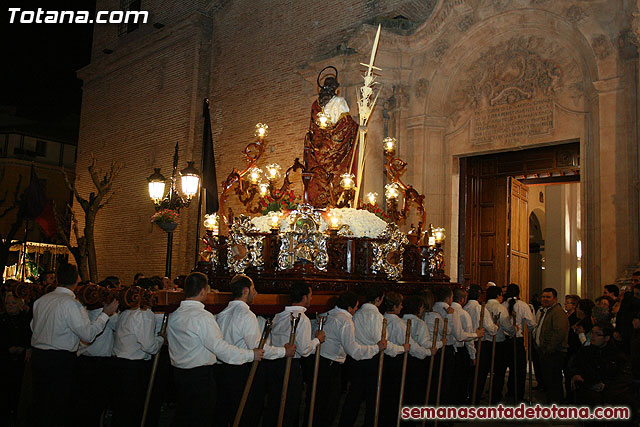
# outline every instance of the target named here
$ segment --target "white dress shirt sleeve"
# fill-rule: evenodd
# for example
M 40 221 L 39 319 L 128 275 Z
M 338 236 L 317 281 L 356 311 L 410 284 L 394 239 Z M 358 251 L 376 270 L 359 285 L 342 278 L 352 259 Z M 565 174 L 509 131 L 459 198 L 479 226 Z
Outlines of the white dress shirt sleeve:
M 70 329 L 85 343 L 91 343 L 104 329 L 109 318 L 105 313 L 101 313 L 92 323 L 90 320 L 87 311 L 78 301 L 73 301 L 67 304 L 69 308 L 68 319 Z
M 311 339 L 311 326 L 309 318 L 302 314 L 300 320 L 296 330 L 295 340 L 296 348 L 296 353 L 302 357 L 305 357 L 312 353 L 320 342 L 319 339 L 315 338 Z
M 340 334 L 341 343 L 347 354 L 356 360 L 370 359 L 380 351 L 377 345 L 360 345 L 355 338 L 355 333 L 353 321 L 345 321 L 342 326 Z
M 140 321 L 135 322 L 136 339 L 140 345 L 142 351 L 152 355 L 156 354 L 160 349 L 164 341 L 164 339 L 156 334 L 156 318 L 154 313 L 150 311 L 145 310 L 140 312 Z
M 216 355 L 216 357 L 226 363 L 238 365 L 253 361 L 254 355 L 253 350 L 245 349 L 241 349 L 228 343 L 224 340 L 223 335 L 215 319 L 209 318 L 202 318 L 199 327 L 199 336 L 201 337 L 204 347 Z

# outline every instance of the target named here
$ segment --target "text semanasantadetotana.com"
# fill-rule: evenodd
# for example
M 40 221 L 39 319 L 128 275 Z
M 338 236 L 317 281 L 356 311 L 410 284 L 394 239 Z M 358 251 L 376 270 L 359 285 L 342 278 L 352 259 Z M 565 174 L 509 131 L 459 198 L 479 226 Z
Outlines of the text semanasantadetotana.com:
M 456 407 L 447 406 L 435 407 L 403 407 L 400 414 L 402 419 L 407 420 L 430 419 L 454 419 L 458 420 L 465 419 L 516 419 L 543 420 L 547 419 L 564 420 L 583 420 L 587 419 L 602 420 L 624 420 L 630 418 L 630 411 L 628 407 L 617 407 L 611 406 L 591 408 L 585 406 L 581 407 L 569 406 L 558 406 L 554 404 L 549 406 L 540 405 L 530 406 L 522 404 L 518 406 L 490 406 L 468 407 L 464 406 Z

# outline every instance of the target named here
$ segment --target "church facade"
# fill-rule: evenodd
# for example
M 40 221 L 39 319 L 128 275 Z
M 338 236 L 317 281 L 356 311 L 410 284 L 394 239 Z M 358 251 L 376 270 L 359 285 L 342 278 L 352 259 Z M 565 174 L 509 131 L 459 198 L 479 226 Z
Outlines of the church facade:
M 397 156 L 409 163 L 403 179 L 425 195 L 427 222 L 446 228 L 446 272 L 455 282 L 513 281 L 518 248 L 529 255 L 543 247 L 537 268 L 546 271 L 545 285 L 560 287 L 560 294 L 600 295 L 602 285 L 626 278 L 639 260 L 638 133 L 638 35 L 640 7 L 635 1 L 573 0 L 353 0 L 322 2 L 292 1 L 203 0 L 196 2 L 141 2 L 141 10 L 149 10 L 150 21 L 133 30 L 110 25 L 96 26 L 91 64 L 78 72 L 84 86 L 77 166 L 79 191 L 91 189 L 85 166 L 93 153 L 105 167 L 113 159 L 125 163 L 115 185 L 116 195 L 100 213 L 96 225 L 97 250 L 101 257 L 99 276 L 118 275 L 126 283 L 138 270 L 149 276 L 163 273 L 166 234 L 149 222 L 154 211 L 145 180 L 157 166 L 169 177 L 174 145 L 179 142 L 179 169 L 201 158 L 203 97 L 210 98 L 218 182 L 222 182 L 233 167 L 244 168 L 242 149 L 252 141 L 255 123 L 269 124 L 264 164 L 276 162 L 285 168 L 301 157 L 311 104 L 317 96 L 316 73 L 330 64 L 339 70 L 340 92 L 357 118 L 357 96 L 378 25 L 383 25 L 376 60 L 380 93 L 369 127 L 364 190 L 384 194 L 382 138 L 393 135 L 398 141 Z M 195 265 L 197 207 L 183 208 L 174 239 L 173 272 L 185 274 Z M 116 1 L 98 0 L 97 10 L 117 9 Z M 543 223 L 542 237 L 534 238 L 529 226 Z M 518 197 L 526 202 L 522 213 L 513 206 Z M 540 274 L 525 266 L 526 280 Z M 242 205 L 231 204 L 237 215 Z

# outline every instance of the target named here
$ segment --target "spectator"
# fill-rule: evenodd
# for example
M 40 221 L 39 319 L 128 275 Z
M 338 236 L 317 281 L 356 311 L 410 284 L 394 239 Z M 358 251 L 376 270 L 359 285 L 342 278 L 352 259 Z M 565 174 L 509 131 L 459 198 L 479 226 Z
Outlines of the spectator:
M 55 271 L 51 270 L 46 270 L 48 271 L 45 271 L 40 275 L 39 280 L 41 286 L 45 286 L 52 285 L 56 283 L 56 277 Z
M 591 330 L 593 325 L 592 318 L 592 311 L 595 306 L 594 302 L 588 299 L 581 299 L 578 303 L 576 310 L 576 314 L 579 320 L 577 324 L 572 328 L 579 338 L 580 347 L 584 345 L 588 345 Z M 574 351 L 578 352 L 579 348 Z
M 624 351 L 630 354 L 631 340 L 633 333 L 633 318 L 640 310 L 640 298 L 634 296 L 633 292 L 631 290 L 627 290 L 621 294 L 619 302 L 620 307 L 616 315 L 616 319 L 614 337 L 619 343 L 623 351 Z
M 5 313 L 0 316 L 0 377 L 3 381 L 2 392 L 0 396 L 0 422 L 4 425 L 14 425 L 25 365 L 29 351 L 31 335 L 31 331 L 29 326 L 30 316 L 25 305 L 22 300 L 16 297 L 11 293 L 7 293 L 4 298 Z
M 633 329 L 630 344 L 631 355 L 637 355 L 632 358 L 633 384 L 637 400 L 640 396 L 640 358 L 636 356 L 640 354 L 640 312 L 637 312 L 633 317 L 632 323 Z
M 608 297 L 614 302 L 618 299 L 619 295 L 619 288 L 616 284 L 605 285 L 603 292 L 603 296 Z
M 604 296 L 598 297 L 595 301 L 596 306 L 600 306 L 604 307 L 609 311 L 611 310 L 614 304 L 614 302 L 612 298 L 608 296 L 602 295 Z
M 632 378 L 630 362 L 626 355 L 618 350 L 612 343 L 613 326 L 606 323 L 596 323 L 593 328 L 590 346 L 582 348 L 576 355 L 571 367 L 571 387 L 576 390 L 577 404 L 585 404 L 593 406 L 608 404 L 622 405 L 631 403 Z
M 563 389 L 562 370 L 565 365 L 568 343 L 569 322 L 566 314 L 557 301 L 557 291 L 552 288 L 545 288 L 542 293 L 542 307 L 538 314 L 537 325 L 534 335 L 536 347 L 539 351 L 540 364 L 548 403 L 558 403 L 564 401 Z

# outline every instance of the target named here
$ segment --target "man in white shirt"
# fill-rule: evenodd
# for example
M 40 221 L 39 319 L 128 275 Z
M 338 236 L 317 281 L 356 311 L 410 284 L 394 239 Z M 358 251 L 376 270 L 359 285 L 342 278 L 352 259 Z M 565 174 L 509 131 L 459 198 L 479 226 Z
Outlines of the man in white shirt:
M 230 287 L 233 299 L 224 310 L 215 316 L 217 322 L 226 342 L 243 349 L 252 349 L 258 347 L 262 333 L 256 315 L 250 310 L 250 306 L 258 293 L 251 278 L 245 275 L 237 275 L 230 281 Z M 243 364 L 231 363 L 223 363 L 219 360 L 216 369 L 217 386 L 219 396 L 217 405 L 215 425 L 225 426 L 233 422 L 252 363 L 248 362 Z M 266 390 L 266 378 L 264 366 L 260 365 L 255 375 L 249 396 L 244 409 L 240 425 L 253 426 L 258 425 L 261 416 L 264 397 Z M 291 357 L 295 354 L 296 346 L 287 343 L 282 347 L 276 347 L 265 345 L 264 359 L 272 360 L 285 357 Z
M 432 347 L 433 342 L 432 337 L 433 329 L 429 330 L 428 326 L 422 318 L 425 312 L 425 299 L 419 296 L 411 296 L 404 300 L 403 305 L 403 320 L 407 325 L 407 321 L 411 319 L 411 337 L 419 346 L 427 350 L 427 356 L 423 359 L 416 357 L 410 353 L 407 370 L 405 397 L 405 402 L 407 406 L 416 405 L 424 405 L 425 401 L 428 370 L 431 358 L 437 353 L 437 349 L 442 347 L 442 341 L 436 340 L 436 346 Z
M 311 288 L 307 283 L 300 281 L 292 284 L 290 291 L 291 305 L 285 307 L 283 311 L 275 315 L 272 323 L 271 346 L 282 347 L 289 342 L 291 327 L 290 316 L 299 317 L 296 328 L 295 339 L 296 351 L 292 361 L 287 393 L 283 426 L 297 426 L 299 419 L 299 409 L 302 390 L 302 371 L 301 358 L 309 356 L 315 349 L 320 342 L 325 342 L 325 331 L 317 331 L 313 340 L 312 335 L 311 323 L 305 312 L 311 304 L 312 292 Z M 269 361 L 264 365 L 268 365 L 268 398 L 262 426 L 266 427 L 276 426 L 278 417 L 286 362 L 285 358 Z
M 476 402 L 479 400 L 486 381 L 486 374 L 488 370 L 483 374 L 483 367 L 489 367 L 491 355 L 492 345 L 491 341 L 493 336 L 497 333 L 498 327 L 493 321 L 491 315 L 486 308 L 483 309 L 478 300 L 482 294 L 482 288 L 476 284 L 472 284 L 469 289 L 467 297 L 469 301 L 465 304 L 464 309 L 470 316 L 472 323 L 472 329 L 477 329 L 480 322 L 481 312 L 484 309 L 483 324 L 482 326 L 485 330 L 484 339 L 474 341 L 477 356 L 479 346 L 482 346 L 480 365 L 477 391 Z M 473 376 L 469 385 L 468 393 L 470 397 L 473 392 Z M 473 374 L 475 376 L 475 366 Z
M 114 314 L 118 306 L 116 299 L 103 307 L 102 312 L 94 321 L 90 320 L 86 310 L 75 297 L 74 291 L 80 280 L 75 266 L 63 263 L 58 270 L 58 286 L 54 291 L 44 295 L 34 302 L 31 326 L 33 332 L 31 341 L 32 349 L 31 365 L 32 364 L 37 425 L 67 425 L 70 421 L 70 414 L 72 378 L 77 351 L 80 341 L 92 342 L 98 334 L 102 332 L 110 316 Z
M 341 377 L 343 368 L 347 355 L 356 360 L 369 359 L 386 348 L 387 340 L 381 340 L 375 345 L 362 345 L 357 342 L 355 336 L 355 329 L 352 317 L 358 308 L 358 299 L 355 293 L 348 291 L 338 297 L 335 307 L 328 312 L 324 327 L 326 339 L 321 348 L 314 418 L 313 424 L 319 426 L 332 426 L 338 408 L 341 391 Z
M 115 331 L 119 317 L 117 312 L 109 318 L 104 330 L 98 335 L 92 343 L 81 341 L 77 354 L 74 389 L 77 404 L 74 412 L 77 420 L 76 425 L 99 425 L 104 411 L 109 407 L 117 383 L 113 371 L 114 365 L 112 356 Z M 97 306 L 87 306 L 89 318 L 93 322 L 102 312 L 102 308 Z M 99 283 L 98 286 L 105 287 L 112 287 L 111 282 L 106 280 Z M 92 390 L 92 393 L 87 393 L 87 390 Z M 97 383 L 102 385 L 96 388 Z
M 477 339 L 469 338 L 464 341 L 456 341 L 454 345 L 455 353 L 455 368 L 454 383 L 464 386 L 457 387 L 453 387 L 453 402 L 458 405 L 462 405 L 467 401 L 469 385 L 472 381 L 474 371 L 473 367 L 476 361 L 476 350 L 474 344 Z M 467 296 L 467 292 L 461 288 L 455 288 L 453 291 L 453 301 L 451 307 L 460 318 L 462 329 L 469 335 L 473 333 L 473 323 L 470 315 L 462 308 L 466 304 Z
M 490 404 L 492 405 L 496 404 L 502 400 L 502 394 L 507 365 L 506 362 L 506 345 L 505 341 L 506 337 L 515 335 L 516 330 L 513 325 L 506 308 L 502 305 L 503 297 L 501 288 L 496 286 L 489 286 L 486 292 L 487 302 L 485 307 L 491 315 L 493 319 L 497 319 L 498 329 L 496 333 L 496 340 L 493 383 L 490 385 L 492 388 L 492 398 Z M 480 387 L 482 378 L 482 386 L 484 386 L 484 382 L 486 375 L 490 370 L 491 351 L 487 351 L 486 358 L 484 352 L 481 362 L 480 377 L 478 381 L 478 391 L 480 394 L 482 390 Z M 492 346 L 493 336 L 491 336 L 491 344 Z
M 207 277 L 201 273 L 191 273 L 185 281 L 185 297 L 178 309 L 169 316 L 167 331 L 167 337 L 171 362 L 174 368 L 174 377 L 178 391 L 177 395 L 178 399 L 174 426 L 211 426 L 213 421 L 216 397 L 216 385 L 213 368 L 218 358 L 228 363 L 240 364 L 262 359 L 265 350 L 240 348 L 226 342 L 213 315 L 205 309 L 204 301 L 210 289 Z
M 389 341 L 396 345 L 403 347 L 403 352 L 409 352 L 412 357 L 423 359 L 430 354 L 430 350 L 424 348 L 419 345 L 409 336 L 409 343 L 405 345 L 406 335 L 406 324 L 399 316 L 403 307 L 403 296 L 396 292 L 386 292 L 384 301 L 385 309 L 384 319 L 387 319 L 387 336 Z M 380 411 L 380 425 L 393 425 L 397 422 L 400 386 L 400 379 L 402 371 L 403 357 L 399 356 L 385 358 L 384 365 L 382 388 L 382 397 Z
M 357 418 L 362 401 L 365 401 L 365 426 L 373 425 L 376 399 L 377 378 L 379 353 L 372 357 L 355 360 L 351 364 L 351 374 L 349 390 L 343 408 L 340 420 L 340 426 L 353 426 Z M 382 304 L 384 297 L 384 292 L 379 286 L 367 286 L 365 290 L 365 302 L 353 316 L 356 341 L 361 345 L 377 345 L 381 338 L 382 326 L 384 317 L 380 312 L 378 307 Z M 393 357 L 403 352 L 404 348 L 388 341 L 384 354 Z
M 444 319 L 448 319 L 447 330 L 447 344 L 440 356 L 445 358 L 444 365 L 441 395 L 441 403 L 448 404 L 455 404 L 455 394 L 454 379 L 456 375 L 455 352 L 456 354 L 456 343 L 463 343 L 484 336 L 484 328 L 479 328 L 474 332 L 464 330 L 462 324 L 460 317 L 460 313 L 450 306 L 453 302 L 453 291 L 447 286 L 441 286 L 435 290 L 435 298 L 434 311 L 438 313 Z M 460 351 L 467 351 L 464 348 Z
M 113 425 L 135 427 L 141 423 L 143 409 L 152 366 L 151 358 L 160 351 L 164 341 L 164 337 L 158 335 L 161 322 L 157 323 L 157 317 L 149 307 L 144 307 L 139 304 L 128 308 L 120 312 L 116 328 L 113 347 L 115 376 L 119 378 L 114 399 L 113 418 Z M 159 396 L 156 390 L 151 396 L 146 424 L 151 425 L 158 421 L 160 405 Z M 146 289 L 150 289 L 153 283 L 150 279 L 142 278 L 138 280 L 137 286 Z
M 526 353 L 523 332 L 526 325 L 531 333 L 536 326 L 536 320 L 528 304 L 519 299 L 520 290 L 518 285 L 512 283 L 507 286 L 506 300 L 502 302 L 512 320 L 515 312 L 516 324 L 518 328 L 515 338 L 511 337 L 506 345 L 507 363 L 509 370 L 509 374 L 507 382 L 507 395 L 512 397 L 507 399 L 514 399 L 514 405 L 522 402 L 524 398 L 524 394 L 526 371 Z M 517 378 L 517 396 L 514 397 L 514 371 Z M 516 354 L 514 354 L 514 346 L 513 339 L 515 339 L 515 348 Z

